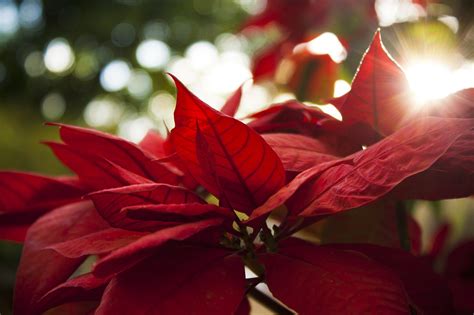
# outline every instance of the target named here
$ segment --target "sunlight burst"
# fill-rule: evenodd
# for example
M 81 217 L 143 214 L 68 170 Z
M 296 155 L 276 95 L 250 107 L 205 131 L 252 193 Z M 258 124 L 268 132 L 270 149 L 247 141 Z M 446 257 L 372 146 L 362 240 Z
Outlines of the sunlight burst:
M 426 102 L 442 98 L 455 91 L 455 87 L 453 85 L 452 76 L 452 72 L 448 66 L 433 60 L 424 60 L 422 61 L 416 62 L 406 67 L 405 72 L 411 89 L 417 103 L 426 103 Z

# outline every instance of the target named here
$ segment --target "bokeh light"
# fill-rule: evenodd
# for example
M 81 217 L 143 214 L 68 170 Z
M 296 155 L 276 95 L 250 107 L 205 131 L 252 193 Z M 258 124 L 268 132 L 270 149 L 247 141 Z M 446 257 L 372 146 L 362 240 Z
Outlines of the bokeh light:
M 128 83 L 131 76 L 131 71 L 130 67 L 126 61 L 120 60 L 114 60 L 105 66 L 102 70 L 100 77 L 100 82 L 103 88 L 107 91 L 111 92 L 118 91 L 126 87 Z
M 52 72 L 57 73 L 62 73 L 70 69 L 73 64 L 75 59 L 74 54 L 71 47 L 66 39 L 62 38 L 56 38 L 49 43 L 45 51 L 44 58 L 44 63 L 47 69 Z
M 129 94 L 137 99 L 143 99 L 150 95 L 152 91 L 153 86 L 153 82 L 150 76 L 146 71 L 142 70 L 135 70 L 132 74 L 128 83 L 127 88 Z
M 343 80 L 336 80 L 334 86 L 334 92 L 333 96 L 335 97 L 339 97 L 345 94 L 350 91 L 351 87 L 351 86 L 347 81 Z
M 0 37 L 7 37 L 13 34 L 18 30 L 19 26 L 19 22 L 18 9 L 16 5 L 13 1 L 9 0 L 0 0 Z
M 200 41 L 195 43 L 188 47 L 185 53 L 185 57 L 189 60 L 193 68 L 197 70 L 203 70 L 212 65 L 216 62 L 219 56 L 216 47 L 212 44 L 208 42 L 204 41 Z
M 421 17 L 426 15 L 426 13 L 421 5 L 418 4 L 411 0 L 375 0 L 375 11 L 376 11 L 380 26 L 387 27 L 395 23 L 398 23 L 410 21 L 415 21 Z
M 100 96 L 88 103 L 85 109 L 84 114 L 84 119 L 86 123 L 90 126 L 98 128 L 107 128 L 115 126 L 119 121 L 123 112 L 123 106 L 110 97 Z
M 330 56 L 333 61 L 339 63 L 346 59 L 347 55 L 347 51 L 334 33 L 326 32 L 313 39 L 307 43 L 307 49 L 312 53 L 317 55 L 321 55 L 326 54 Z M 298 46 L 294 48 L 298 50 Z
M 140 116 L 138 117 L 130 118 L 125 120 L 121 122 L 118 128 L 118 135 L 133 142 L 138 142 L 142 140 L 150 129 L 153 129 L 155 126 L 153 122 L 149 117 L 145 116 Z
M 136 51 L 136 58 L 138 62 L 142 67 L 153 70 L 158 70 L 163 68 L 170 59 L 170 50 L 167 44 L 161 41 L 153 39 L 149 39 L 141 42 Z
M 19 21 L 22 27 L 29 29 L 35 28 L 41 25 L 42 21 L 43 6 L 41 0 L 23 0 L 19 7 Z
M 167 132 L 174 127 L 174 121 L 175 97 L 167 92 L 163 91 L 159 91 L 152 96 L 149 101 L 148 106 L 148 110 L 152 118 L 156 121 L 155 128 L 165 137 L 167 136 Z
M 66 108 L 66 102 L 64 98 L 59 92 L 53 92 L 46 95 L 43 100 L 41 104 L 41 111 L 43 116 L 48 120 L 57 120 L 61 118 L 65 112 Z
M 126 23 L 120 23 L 114 27 L 111 33 L 111 39 L 114 44 L 119 47 L 126 47 L 132 44 L 135 39 L 136 33 L 135 29 L 132 24 Z
M 25 59 L 24 64 L 25 71 L 29 76 L 33 77 L 37 77 L 42 75 L 45 71 L 45 66 L 43 60 L 43 56 L 42 52 L 38 51 L 34 51 L 27 55 Z
M 449 67 L 441 62 L 433 60 L 421 60 L 406 67 L 405 72 L 411 89 L 414 94 L 416 102 L 420 103 L 424 103 L 428 101 L 442 98 L 453 92 L 456 88 L 451 80 L 452 73 Z

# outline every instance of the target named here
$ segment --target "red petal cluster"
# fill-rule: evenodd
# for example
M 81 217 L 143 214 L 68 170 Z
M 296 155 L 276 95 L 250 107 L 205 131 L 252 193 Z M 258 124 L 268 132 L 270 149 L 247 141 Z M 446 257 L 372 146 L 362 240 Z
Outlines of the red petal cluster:
M 68 313 L 127 314 L 243 314 L 250 312 L 246 295 L 260 282 L 266 282 L 274 297 L 299 314 L 381 313 L 386 314 L 406 314 L 417 312 L 431 314 L 454 313 L 452 295 L 457 309 L 468 307 L 467 291 L 473 286 L 462 277 L 473 264 L 464 264 L 464 258 L 472 254 L 472 243 L 455 250 L 450 257 L 444 277 L 434 274 L 427 259 L 393 247 L 362 243 L 316 245 L 291 236 L 300 229 L 324 218 L 333 217 L 335 226 L 344 221 L 337 216 L 367 205 L 375 208 L 382 203 L 390 209 L 405 199 L 436 199 L 465 197 L 474 194 L 474 125 L 471 102 L 455 100 L 471 91 L 465 91 L 445 101 L 455 104 L 450 112 L 436 110 L 414 116 L 401 105 L 405 91 L 403 73 L 386 52 L 377 33 L 361 64 L 350 93 L 333 102 L 340 108 L 344 119 L 338 122 L 316 109 L 296 102 L 278 104 L 252 116 L 252 121 L 247 125 L 232 117 L 238 108 L 242 91 L 238 89 L 219 113 L 190 92 L 178 79 L 174 78 L 178 91 L 174 128 L 167 140 L 152 132 L 138 145 L 101 132 L 59 124 L 62 143 L 47 143 L 59 159 L 76 174 L 71 178 L 54 178 L 15 172 L 0 172 L 0 233 L 4 238 L 20 240 L 28 228 L 17 277 L 14 306 L 16 314 L 38 314 L 51 309 Z M 265 221 L 272 210 L 286 206 L 287 214 L 278 214 L 279 225 L 270 230 Z M 419 232 L 413 224 L 411 244 L 417 247 Z M 245 279 L 244 265 L 256 273 L 257 278 Z M 393 222 L 389 222 L 383 229 L 393 239 Z M 444 237 L 440 236 L 433 248 L 440 248 Z M 363 151 L 361 144 L 372 144 Z M 433 258 L 440 250 L 432 250 Z

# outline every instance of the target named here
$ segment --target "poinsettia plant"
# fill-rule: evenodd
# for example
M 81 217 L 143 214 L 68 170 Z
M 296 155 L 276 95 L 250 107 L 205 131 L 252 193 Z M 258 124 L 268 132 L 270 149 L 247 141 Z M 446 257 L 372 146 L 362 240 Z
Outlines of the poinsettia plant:
M 175 126 L 166 139 L 151 131 L 139 145 L 99 131 L 55 123 L 62 142 L 46 142 L 60 161 L 75 173 L 69 177 L 50 177 L 34 174 L 8 171 L 0 172 L 0 236 L 25 243 L 17 276 L 14 305 L 16 315 L 48 312 L 76 314 L 249 314 L 249 296 L 256 296 L 258 284 L 265 283 L 272 294 L 261 301 L 279 312 L 306 314 L 451 314 L 460 309 L 453 295 L 468 292 L 451 288 L 460 285 L 434 272 L 429 259 L 419 256 L 419 228 L 405 209 L 407 199 L 435 200 L 471 196 L 474 192 L 474 121 L 470 89 L 438 102 L 451 104 L 448 113 L 435 104 L 422 112 L 412 112 L 403 71 L 385 50 L 378 31 L 359 67 L 350 92 L 331 102 L 342 112 L 343 120 L 339 121 L 313 107 L 294 101 L 274 105 L 252 116 L 248 125 L 233 117 L 239 105 L 242 89 L 237 90 L 220 112 L 215 110 L 192 93 L 173 75 L 177 90 Z M 255 276 L 246 277 L 245 268 Z

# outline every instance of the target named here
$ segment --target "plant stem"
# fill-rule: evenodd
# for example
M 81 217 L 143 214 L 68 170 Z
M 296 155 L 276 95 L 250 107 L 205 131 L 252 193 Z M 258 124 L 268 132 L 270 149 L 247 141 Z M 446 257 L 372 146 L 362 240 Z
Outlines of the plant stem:
M 398 201 L 396 204 L 396 210 L 397 226 L 400 242 L 401 247 L 405 250 L 407 251 L 411 251 L 410 237 L 409 235 L 407 215 L 407 210 L 405 205 L 403 201 Z
M 311 77 L 317 65 L 316 61 L 314 60 L 310 60 L 304 69 L 302 74 L 300 83 L 296 92 L 296 98 L 300 101 L 304 101 L 306 100 L 310 83 Z
M 248 293 L 250 297 L 251 297 L 261 304 L 273 313 L 276 314 L 287 315 L 291 315 L 295 314 L 295 313 L 286 308 L 286 307 L 273 298 L 267 295 L 255 287 L 253 287 Z

